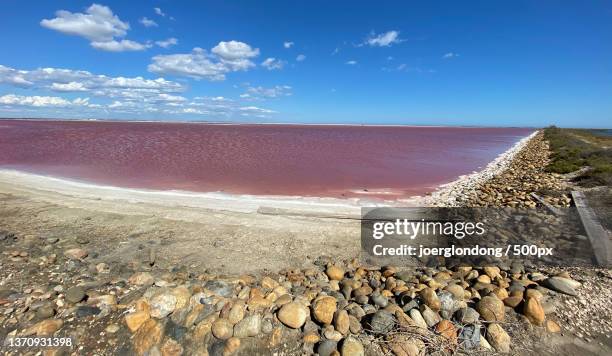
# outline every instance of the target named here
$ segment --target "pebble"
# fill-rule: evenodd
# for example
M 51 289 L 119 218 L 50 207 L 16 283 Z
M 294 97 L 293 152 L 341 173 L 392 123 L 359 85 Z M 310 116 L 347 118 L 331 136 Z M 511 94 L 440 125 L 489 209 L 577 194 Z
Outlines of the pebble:
M 340 351 L 342 356 L 364 356 L 365 352 L 364 348 L 362 344 L 359 340 L 352 336 L 349 336 L 343 340 Z
M 234 326 L 234 330 L 233 335 L 238 338 L 250 337 L 255 336 L 261 333 L 262 323 L 262 318 L 260 314 L 255 314 L 246 317 L 239 322 Z
M 544 286 L 558 292 L 573 296 L 577 296 L 577 293 L 574 288 L 576 285 L 576 283 L 572 283 L 573 281 L 569 279 L 560 277 L 550 277 L 543 281 Z
M 545 314 L 543 309 L 538 299 L 533 297 L 526 298 L 523 308 L 523 313 L 528 320 L 533 324 L 539 326 L 543 324 L 545 318 Z
M 211 331 L 213 335 L 217 338 L 222 340 L 226 340 L 232 337 L 233 331 L 233 326 L 228 320 L 224 319 L 217 319 L 212 325 Z
M 83 288 L 79 286 L 75 286 L 70 288 L 66 291 L 65 298 L 68 302 L 73 303 L 77 303 L 81 301 L 85 298 L 86 294 L 84 288 Z
M 497 298 L 493 296 L 484 296 L 476 305 L 476 309 L 483 319 L 487 321 L 503 321 L 505 317 L 505 312 L 504 303 Z
M 385 334 L 389 332 L 394 328 L 395 324 L 395 316 L 388 312 L 383 310 L 378 310 L 372 317 L 370 324 L 370 329 L 373 333 L 378 334 Z
M 326 273 L 330 280 L 341 280 L 344 276 L 344 269 L 340 267 L 333 265 L 331 265 L 327 268 Z
M 163 318 L 167 316 L 174 311 L 177 303 L 177 298 L 173 294 L 167 293 L 162 293 L 153 297 L 150 302 L 150 312 L 151 316 L 158 319 Z
M 72 248 L 74 249 L 69 249 L 64 252 L 64 254 L 67 258 L 75 260 L 80 260 L 84 259 L 88 256 L 88 252 L 86 250 L 79 248 Z
M 501 353 L 510 353 L 510 336 L 506 332 L 499 324 L 495 323 L 491 323 L 487 328 L 487 332 L 486 339 L 495 350 Z
M 327 325 L 331 324 L 334 314 L 336 311 L 337 303 L 336 298 L 329 296 L 323 296 L 316 299 L 313 304 L 313 314 L 315 319 L 321 323 Z
M 297 302 L 292 302 L 282 306 L 277 315 L 278 319 L 285 325 L 295 329 L 300 328 L 305 322 L 309 314 L 309 309 L 302 304 Z

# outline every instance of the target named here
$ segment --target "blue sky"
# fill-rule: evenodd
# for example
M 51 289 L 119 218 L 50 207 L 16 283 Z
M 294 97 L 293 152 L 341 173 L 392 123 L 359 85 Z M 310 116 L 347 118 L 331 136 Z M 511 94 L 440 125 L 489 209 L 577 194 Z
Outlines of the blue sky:
M 386 3 L 331 1 L 103 1 L 6 1 L 0 2 L 0 115 L 6 117 L 90 118 L 273 122 L 518 126 L 540 126 L 611 127 L 612 117 L 612 1 L 443 1 Z

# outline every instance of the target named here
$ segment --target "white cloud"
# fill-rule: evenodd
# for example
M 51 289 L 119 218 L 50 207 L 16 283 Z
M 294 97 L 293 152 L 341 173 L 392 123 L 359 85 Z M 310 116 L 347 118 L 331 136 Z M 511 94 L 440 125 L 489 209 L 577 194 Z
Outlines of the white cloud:
M 273 57 L 270 57 L 266 59 L 260 64 L 264 67 L 269 70 L 273 70 L 282 69 L 286 63 L 285 61 L 280 60 Z
M 378 34 L 372 33 L 370 35 L 365 41 L 364 43 L 370 46 L 387 47 L 391 46 L 393 44 L 399 43 L 403 41 L 403 40 L 399 38 L 399 31 L 392 30 L 385 33 Z
M 288 41 L 287 41 L 283 43 L 284 48 L 288 49 L 292 47 L 293 45 L 294 47 L 294 42 Z
M 345 63 L 345 64 L 350 65 L 356 65 L 357 63 L 358 62 L 354 60 L 350 60 L 346 62 Z
M 79 106 L 87 106 L 89 98 L 78 98 L 70 101 L 60 97 L 44 96 L 26 96 L 11 94 L 0 96 L 0 104 L 25 106 L 40 107 L 56 107 Z
M 117 41 L 115 40 L 103 42 L 91 42 L 91 46 L 96 49 L 113 52 L 134 51 L 139 51 L 144 50 L 152 46 L 149 44 L 143 44 L 133 41 L 124 39 L 124 40 Z
M 148 27 L 158 27 L 158 24 L 154 21 L 153 20 L 146 18 L 148 17 L 144 17 L 139 20 L 139 21 L 143 26 Z
M 90 92 L 93 96 L 112 98 L 123 98 L 133 100 L 143 100 L 156 97 L 162 93 L 172 93 L 181 92 L 186 89 L 182 84 L 161 78 L 153 79 L 146 79 L 142 77 L 111 77 L 104 75 L 96 75 L 86 71 L 52 68 L 41 68 L 29 71 L 16 69 L 0 65 L 0 83 L 8 84 L 13 86 L 24 87 L 21 82 L 28 82 L 28 87 L 59 92 Z M 16 77 L 21 79 L 16 81 Z
M 267 109 L 261 108 L 254 106 L 248 106 L 246 107 L 240 107 L 239 110 L 244 112 L 257 113 L 262 113 L 266 114 L 270 113 L 274 113 L 275 111 Z
M 164 17 L 167 15 L 160 9 L 162 8 L 156 7 L 155 6 L 154 10 L 156 14 L 160 16 Z
M 88 39 L 92 41 L 102 42 L 111 40 L 115 37 L 124 37 L 130 28 L 129 23 L 121 21 L 112 11 L 109 7 L 96 4 L 92 4 L 86 11 L 86 13 L 74 13 L 64 10 L 60 10 L 56 12 L 56 18 L 50 19 L 44 19 L 39 23 L 44 27 L 67 34 L 80 36 Z
M 261 100 L 277 98 L 292 95 L 291 91 L 292 87 L 287 85 L 278 85 L 270 88 L 260 87 L 262 86 L 254 87 L 247 87 L 246 92 L 240 95 L 241 98 L 249 100 Z
M 64 10 L 57 11 L 55 18 L 41 20 L 40 25 L 47 28 L 69 35 L 73 35 L 83 37 L 89 40 L 92 47 L 96 49 L 115 52 L 143 50 L 151 46 L 130 40 L 120 39 L 126 36 L 127 32 L 130 28 L 129 23 L 121 20 L 112 11 L 109 7 L 97 4 L 93 4 L 87 8 L 85 13 L 74 13 Z M 144 17 L 141 22 L 146 19 Z
M 296 61 L 300 62 L 305 60 L 306 58 L 307 57 L 303 54 L 299 54 L 296 58 Z
M 148 65 L 148 70 L 152 72 L 191 77 L 197 79 L 220 80 L 224 80 L 226 73 L 237 71 L 245 71 L 255 66 L 251 59 L 259 55 L 259 48 L 253 48 L 245 43 L 236 41 L 222 42 L 212 49 L 210 53 L 200 48 L 194 48 L 192 52 L 188 54 L 156 55 L 152 59 L 152 63 Z
M 172 37 L 165 40 L 157 41 L 154 43 L 160 47 L 164 48 L 168 48 L 177 44 L 178 44 L 178 40 L 177 39 Z
M 444 59 L 448 59 L 452 58 L 459 57 L 459 54 L 451 52 L 444 54 L 443 57 Z
M 50 89 L 54 91 L 65 92 L 85 91 L 89 90 L 84 86 L 84 84 L 79 82 L 59 83 L 55 83 L 55 82 L 51 85 Z

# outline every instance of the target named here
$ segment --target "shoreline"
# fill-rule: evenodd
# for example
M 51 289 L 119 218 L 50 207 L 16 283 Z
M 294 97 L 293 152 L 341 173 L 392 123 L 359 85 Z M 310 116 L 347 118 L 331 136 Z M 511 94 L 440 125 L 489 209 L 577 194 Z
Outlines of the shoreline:
M 219 192 L 199 192 L 176 190 L 153 190 L 141 188 L 129 188 L 98 184 L 76 180 L 30 173 L 11 169 L 0 169 L 0 182 L 20 188 L 37 191 L 48 191 L 67 196 L 115 201 L 126 201 L 132 203 L 147 203 L 249 213 L 256 213 L 260 210 L 274 208 L 293 213 L 343 215 L 353 218 L 359 217 L 361 207 L 384 206 L 390 207 L 395 206 L 411 207 L 422 206 L 457 206 L 457 198 L 469 191 L 473 191 L 481 184 L 500 174 L 509 167 L 515 157 L 540 131 L 538 130 L 518 141 L 479 171 L 460 176 L 451 182 L 440 185 L 426 195 L 418 195 L 394 200 L 368 199 L 367 196 L 375 193 L 379 190 L 364 193 L 364 197 L 339 198 L 331 197 L 264 195 L 238 194 Z

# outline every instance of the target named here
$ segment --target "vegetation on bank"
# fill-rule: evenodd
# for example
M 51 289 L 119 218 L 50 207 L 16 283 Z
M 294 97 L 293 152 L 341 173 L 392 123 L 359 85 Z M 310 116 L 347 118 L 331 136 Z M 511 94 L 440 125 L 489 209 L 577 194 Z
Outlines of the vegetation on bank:
M 600 135 L 596 132 L 591 130 L 569 129 L 561 129 L 553 126 L 545 129 L 544 134 L 545 139 L 550 143 L 550 147 L 552 152 L 551 161 L 546 169 L 551 172 L 564 174 L 574 172 L 580 170 L 584 170 L 574 179 L 578 184 L 589 187 L 605 185 L 609 186 L 612 185 L 612 136 Z

